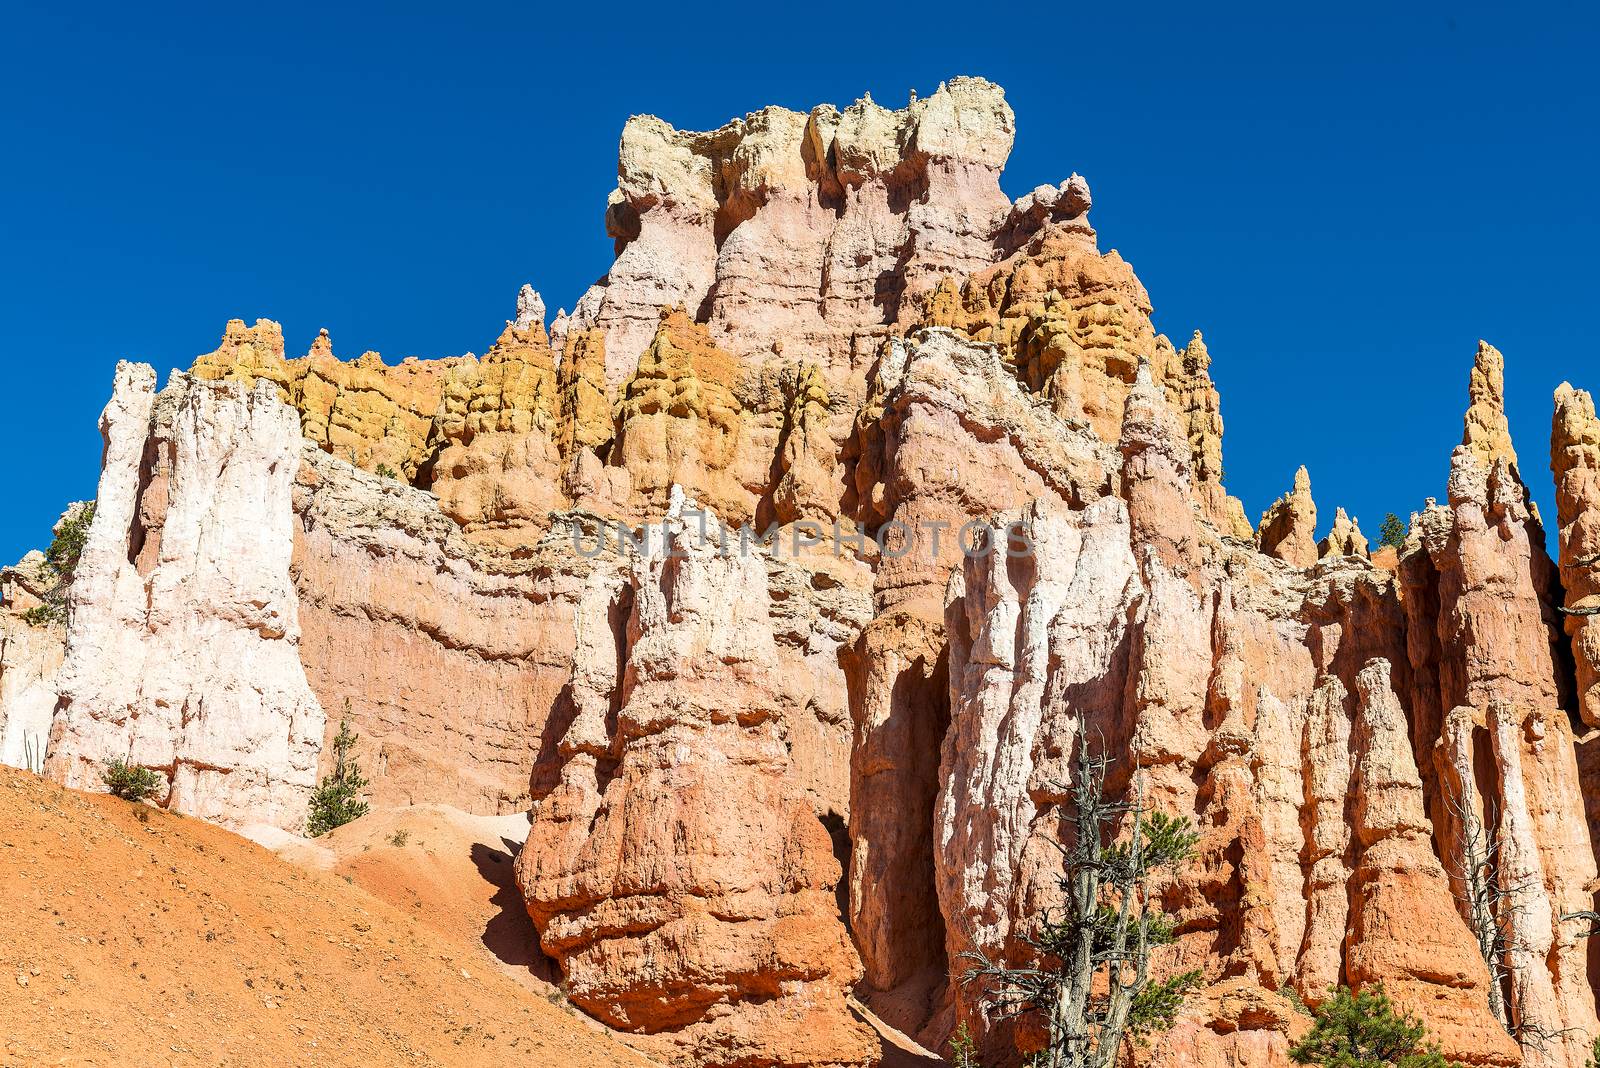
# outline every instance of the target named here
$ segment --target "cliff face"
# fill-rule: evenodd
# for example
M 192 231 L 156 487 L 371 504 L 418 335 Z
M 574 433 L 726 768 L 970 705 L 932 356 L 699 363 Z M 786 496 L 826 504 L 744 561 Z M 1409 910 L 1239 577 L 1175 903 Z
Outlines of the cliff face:
M 443 802 L 476 812 L 531 812 L 517 876 L 529 912 L 574 1004 L 659 1058 L 695 1065 L 860 1065 L 879 1056 L 849 997 L 933 1047 L 964 1023 L 997 1062 L 1039 1042 L 1037 1030 L 996 1019 L 962 977 L 972 950 L 1023 964 L 1042 910 L 1053 904 L 1074 746 L 1089 739 L 1115 757 L 1114 790 L 1138 776 L 1151 803 L 1195 821 L 1198 853 L 1162 891 L 1179 930 L 1156 972 L 1199 969 L 1205 982 L 1138 1064 L 1277 1066 L 1331 985 L 1381 983 L 1453 1057 L 1469 1064 L 1578 1068 L 1599 1026 L 1587 945 L 1569 915 L 1594 908 L 1597 798 L 1595 583 L 1600 428 L 1586 393 L 1561 387 L 1552 431 L 1561 554 L 1552 562 L 1508 434 L 1500 353 L 1479 347 L 1446 501 L 1420 511 L 1395 562 L 1374 567 L 1357 521 L 1339 509 L 1323 539 L 1306 470 L 1253 529 L 1222 483 L 1222 407 L 1199 333 L 1180 349 L 1153 328 L 1150 298 L 1123 257 L 1099 250 L 1088 183 L 1077 174 L 1009 203 L 998 188 L 1014 121 L 997 86 L 959 78 L 906 108 L 768 109 L 706 133 L 630 119 L 605 220 L 618 254 L 609 274 L 552 322 L 531 287 L 483 358 L 339 362 L 324 334 L 305 358 L 287 361 L 277 324 L 230 322 L 221 346 L 157 394 L 150 370 L 123 364 L 107 414 L 100 500 L 61 631 L 24 623 L 20 596 L 0 613 L 0 716 L 10 763 L 20 734 L 49 727 L 48 774 L 93 789 L 102 758 L 125 755 L 166 774 L 165 805 L 220 821 L 297 829 L 342 717 L 359 732 L 374 805 Z M 1501 903 L 1487 922 L 1468 906 L 1487 848 Z
M 297 604 L 288 574 L 292 543 L 291 492 L 302 444 L 295 415 L 274 396 L 270 384 L 206 386 L 178 373 L 158 396 L 149 367 L 123 363 L 101 423 L 106 447 L 95 516 L 72 583 L 68 632 L 46 772 L 65 785 L 98 788 L 101 759 L 114 756 L 160 770 L 166 779 L 164 804 L 212 819 L 299 826 L 315 775 L 324 717 L 299 658 Z

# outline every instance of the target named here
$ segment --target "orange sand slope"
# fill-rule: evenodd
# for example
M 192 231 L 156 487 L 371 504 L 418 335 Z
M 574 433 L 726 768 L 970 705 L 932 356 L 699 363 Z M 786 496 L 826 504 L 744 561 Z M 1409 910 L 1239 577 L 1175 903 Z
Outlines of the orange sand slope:
M 102 796 L 74 793 L 17 770 L 0 771 L 0 1064 L 178 1064 L 281 1065 L 580 1064 L 587 1068 L 640 1068 L 648 1062 L 508 977 L 481 942 L 448 936 L 422 923 L 421 909 L 398 910 L 337 875 L 301 869 L 237 835 L 199 821 Z

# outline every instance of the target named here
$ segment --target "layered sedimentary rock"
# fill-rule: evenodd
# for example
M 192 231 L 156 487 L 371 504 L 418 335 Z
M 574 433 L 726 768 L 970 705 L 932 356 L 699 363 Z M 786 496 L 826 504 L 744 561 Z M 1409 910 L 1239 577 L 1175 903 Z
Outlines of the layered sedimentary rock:
M 325 717 L 299 660 L 297 600 L 287 572 L 293 545 L 291 494 L 303 441 L 294 411 L 278 401 L 271 384 L 204 383 L 177 373 L 158 396 L 150 367 L 124 363 L 118 366 L 116 388 L 101 420 L 106 452 L 95 513 L 70 591 L 70 625 L 46 770 L 66 785 L 99 787 L 101 760 L 118 757 L 162 772 L 164 804 L 209 818 L 300 827 L 315 773 Z
M 876 1042 L 844 1010 L 843 998 L 861 968 L 837 909 L 834 889 L 842 874 L 827 830 L 791 774 L 790 723 L 805 714 L 804 693 L 790 684 L 772 622 L 774 611 L 766 557 L 722 549 L 728 531 L 711 514 L 705 539 L 686 516 L 681 495 L 631 563 L 632 602 L 624 673 L 615 682 L 615 707 L 585 701 L 560 745 L 568 760 L 559 786 L 535 807 L 528 844 L 518 858 L 518 877 L 548 953 L 560 961 L 572 1000 L 606 1023 L 629 1032 L 672 1033 L 680 1059 L 699 1065 L 834 1065 L 868 1063 L 876 1056 Z
M 31 622 L 23 617 L 27 610 L 25 595 L 7 595 L 0 604 L 0 765 L 37 768 L 42 765 L 57 699 L 55 680 L 64 655 L 64 626 L 54 622 Z
M 1582 722 L 1591 727 L 1600 726 L 1600 628 L 1593 616 L 1600 611 L 1600 426 L 1590 394 L 1563 382 L 1556 392 L 1551 445 L 1551 463 L 1556 485 L 1560 575 L 1565 594 L 1565 628 L 1571 640 Z
M 330 452 L 370 471 L 383 467 L 410 479 L 427 456 L 429 432 L 441 399 L 446 375 L 459 359 L 421 360 L 411 357 L 394 366 L 385 365 L 376 352 L 367 352 L 352 362 L 335 358 L 329 333 L 322 329 L 304 357 L 286 360 L 282 329 L 278 323 L 262 319 L 249 328 L 240 320 L 229 320 L 219 349 L 196 359 L 191 374 L 202 381 L 237 381 L 249 386 L 262 379 L 274 384 L 278 397 L 299 409 L 304 437 Z
M 1400 566 L 1409 621 L 1413 687 L 1412 723 L 1418 742 L 1438 736 L 1447 714 L 1473 723 L 1461 736 L 1453 781 L 1467 783 L 1498 812 L 1499 878 L 1511 891 L 1504 906 L 1510 994 L 1526 1064 L 1579 1067 L 1587 1057 L 1587 1036 L 1599 1032 L 1582 925 L 1563 918 L 1592 907 L 1597 864 L 1580 785 L 1569 709 L 1575 707 L 1556 610 L 1558 584 L 1539 520 L 1517 469 L 1504 412 L 1503 358 L 1493 347 L 1480 343 L 1471 378 L 1463 444 L 1452 455 L 1448 505 L 1433 505 L 1418 516 Z M 1464 853 L 1460 806 L 1442 789 L 1434 793 L 1433 817 L 1446 858 Z
M 164 804 L 213 819 L 297 828 L 341 718 L 351 721 L 374 805 L 443 802 L 476 812 L 532 812 L 517 874 L 528 910 L 574 1004 L 664 1060 L 693 1065 L 864 1065 L 879 1053 L 848 1005 L 850 994 L 935 1048 L 963 1023 L 995 1064 L 1039 1043 L 1038 1027 L 1001 1020 L 964 975 L 972 950 L 1022 966 L 1043 910 L 1055 902 L 1074 746 L 1102 746 L 1115 760 L 1109 785 L 1195 823 L 1196 855 L 1160 891 L 1179 938 L 1155 957 L 1157 976 L 1197 968 L 1204 982 L 1136 1064 L 1278 1066 L 1331 985 L 1380 983 L 1464 1064 L 1577 1068 L 1599 1025 L 1578 912 L 1594 907 L 1595 852 L 1582 798 L 1600 766 L 1600 745 L 1575 738 L 1574 715 L 1594 723 L 1598 425 L 1586 394 L 1563 387 L 1551 436 L 1561 542 L 1559 582 L 1510 442 L 1500 353 L 1480 345 L 1445 505 L 1430 505 L 1382 568 L 1343 509 L 1321 533 L 1305 469 L 1254 531 L 1223 485 L 1221 404 L 1203 337 L 1178 348 L 1154 328 L 1150 296 L 1120 254 L 1099 251 L 1088 182 L 1077 174 L 1008 203 L 998 188 L 1013 119 L 997 86 L 959 78 L 906 108 L 766 109 L 705 134 L 630 119 L 606 222 L 619 253 L 608 275 L 546 329 L 545 300 L 529 286 L 485 356 L 339 362 L 324 334 L 302 360 L 287 360 L 276 324 L 230 322 L 222 346 L 156 396 L 149 371 L 124 365 L 108 412 L 100 506 L 71 599 L 65 665 L 52 676 L 48 629 L 0 649 L 0 719 L 10 726 L 52 716 L 49 773 L 94 788 L 101 759 L 122 755 L 166 773 Z M 1486 876 L 1500 889 L 1488 925 L 1465 901 Z
M 1291 492 L 1280 498 L 1264 513 L 1257 529 L 1256 539 L 1261 552 L 1297 567 L 1308 567 L 1320 556 L 1316 538 L 1317 513 L 1311 493 L 1309 474 L 1302 465 L 1297 471 Z
M 896 112 L 865 98 L 842 111 L 825 104 L 807 114 L 769 107 L 708 133 L 679 131 L 652 115 L 632 118 L 621 135 L 618 187 L 608 202 L 605 227 L 616 243 L 617 258 L 607 275 L 579 301 L 572 315 L 573 328 L 601 327 L 606 333 L 608 379 L 615 385 L 625 380 L 650 342 L 659 307 L 681 305 L 694 311 L 729 352 L 754 362 L 781 340 L 785 357 L 819 365 L 831 388 L 859 403 L 859 368 L 875 346 L 868 339 L 898 320 L 901 302 L 934 284 L 943 273 L 971 271 L 992 259 L 991 236 L 1009 211 L 998 179 L 1014 137 L 1014 117 L 1000 89 L 982 79 L 958 78 Z
M 428 494 L 359 471 L 314 449 L 304 454 L 295 487 L 294 581 L 300 600 L 302 658 L 310 685 L 329 714 L 329 738 L 345 713 L 358 733 L 374 802 L 381 804 L 445 803 L 476 813 L 525 811 L 537 792 L 554 784 L 558 767 L 553 745 L 574 712 L 579 678 L 598 671 L 616 674 L 615 656 L 604 650 L 627 616 L 623 576 L 610 554 L 584 555 L 576 551 L 581 520 L 564 515 L 513 559 L 484 549 L 464 535 Z

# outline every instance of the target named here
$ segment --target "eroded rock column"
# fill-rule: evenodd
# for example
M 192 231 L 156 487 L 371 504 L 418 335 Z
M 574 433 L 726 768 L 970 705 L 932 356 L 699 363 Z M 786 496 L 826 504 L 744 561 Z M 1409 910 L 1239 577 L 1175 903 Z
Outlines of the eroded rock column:
M 783 727 L 787 695 L 771 624 L 766 559 L 739 551 L 739 538 L 710 517 L 705 541 L 676 494 L 673 508 L 634 561 L 626 666 L 614 720 L 600 703 L 585 701 L 562 746 L 576 757 L 560 788 L 535 807 L 528 843 L 519 856 L 517 875 L 546 952 L 560 963 L 572 1001 L 613 1028 L 662 1038 L 661 1049 L 682 1062 L 703 1066 L 867 1064 L 878 1047 L 844 1003 L 861 970 L 838 913 L 833 889 L 842 875 L 826 830 L 791 774 Z
M 290 574 L 293 534 L 292 490 L 302 447 L 297 412 L 280 401 L 272 384 L 203 383 L 177 372 L 158 396 L 149 366 L 122 363 L 101 424 L 106 445 L 96 513 L 72 584 L 69 635 L 46 773 L 69 786 L 99 790 L 101 761 L 115 757 L 160 770 L 168 780 L 162 803 L 179 811 L 230 824 L 266 823 L 299 831 L 316 771 L 325 717 L 299 661 L 297 600 Z

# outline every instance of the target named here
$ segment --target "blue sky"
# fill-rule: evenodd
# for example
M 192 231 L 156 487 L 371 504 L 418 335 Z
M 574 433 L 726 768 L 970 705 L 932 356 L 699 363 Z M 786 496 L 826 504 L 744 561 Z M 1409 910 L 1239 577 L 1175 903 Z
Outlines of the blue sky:
M 8 11 L 0 54 L 0 445 L 12 471 L 0 496 L 0 562 L 42 543 L 65 501 L 93 495 L 100 448 L 95 422 L 119 357 L 153 362 L 162 373 L 214 347 L 228 317 L 279 319 L 296 354 L 325 326 L 344 357 L 376 348 L 388 359 L 485 350 L 526 280 L 566 307 L 611 259 L 601 211 L 614 181 L 617 134 L 629 113 L 651 111 L 682 127 L 706 128 L 763 105 L 846 104 L 865 91 L 892 107 L 958 73 L 999 81 L 1017 113 L 1018 139 L 1003 185 L 1013 197 L 1078 170 L 1091 180 L 1102 247 L 1120 249 L 1151 291 L 1158 327 L 1179 342 L 1204 329 L 1224 402 L 1226 479 L 1254 519 L 1307 463 L 1325 528 L 1341 503 L 1374 534 L 1384 511 L 1408 512 L 1442 490 L 1478 337 L 1506 352 L 1512 431 L 1546 516 L 1554 515 L 1547 464 L 1551 390 L 1563 379 L 1600 388 L 1588 323 L 1597 287 L 1600 16 L 1576 3 L 1541 7 L 1140 5 L 896 5 L 885 7 L 539 5 L 164 6 L 84 4 Z

